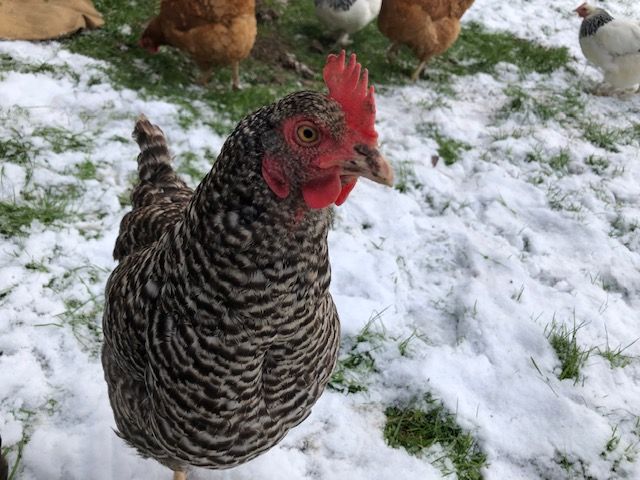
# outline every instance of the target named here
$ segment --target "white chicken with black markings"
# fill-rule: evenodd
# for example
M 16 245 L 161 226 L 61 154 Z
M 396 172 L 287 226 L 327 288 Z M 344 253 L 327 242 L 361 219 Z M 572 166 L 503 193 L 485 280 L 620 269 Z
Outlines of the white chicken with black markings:
M 608 12 L 603 9 L 584 3 L 575 10 L 583 19 L 579 34 L 579 40 L 582 51 L 586 59 L 604 72 L 604 80 L 608 85 L 598 89 L 598 93 L 611 93 L 611 89 L 620 90 L 637 89 L 640 82 L 640 23 L 632 20 L 614 18 Z
M 341 46 L 347 46 L 350 42 L 349 35 L 353 34 L 360 30 L 370 23 L 379 13 L 381 8 L 382 0 L 315 0 L 316 15 L 329 29 L 338 33 L 338 38 L 336 43 Z

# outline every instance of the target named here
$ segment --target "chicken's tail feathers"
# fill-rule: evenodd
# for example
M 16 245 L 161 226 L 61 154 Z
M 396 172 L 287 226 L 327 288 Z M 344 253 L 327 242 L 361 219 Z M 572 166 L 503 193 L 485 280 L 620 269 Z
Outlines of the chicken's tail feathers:
M 151 123 L 143 113 L 138 118 L 135 125 L 132 136 L 141 149 L 137 159 L 139 176 L 141 181 L 147 181 L 153 183 L 168 173 L 174 173 L 171 164 L 171 157 L 163 131 L 158 126 Z

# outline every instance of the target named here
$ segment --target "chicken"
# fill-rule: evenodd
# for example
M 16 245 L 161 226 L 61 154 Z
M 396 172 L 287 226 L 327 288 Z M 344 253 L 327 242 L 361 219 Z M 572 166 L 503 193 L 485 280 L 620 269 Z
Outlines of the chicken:
M 414 71 L 411 77 L 413 81 L 417 80 L 429 60 L 435 56 L 442 54 L 454 44 L 460 32 L 460 18 L 472 4 L 474 0 L 383 0 L 378 20 L 379 29 L 392 43 L 388 53 L 393 53 L 402 45 L 408 46 L 419 60 L 419 65 Z
M 173 470 L 175 479 L 183 479 L 190 465 L 222 470 L 247 461 L 277 444 L 290 429 L 302 422 L 324 389 L 336 360 L 339 338 L 339 319 L 329 291 L 330 275 L 327 240 L 331 204 L 343 204 L 360 176 L 391 186 L 393 175 L 390 165 L 378 151 L 373 87 L 367 87 L 369 77 L 352 56 L 347 64 L 343 54 L 329 56 L 323 72 L 329 95 L 307 91 L 292 94 L 245 117 L 226 141 L 215 164 L 194 192 L 173 171 L 163 132 L 141 116 L 133 132 L 141 151 L 138 160 L 139 183 L 132 193 L 133 209 L 122 221 L 114 255 L 120 262 L 107 281 L 102 361 L 118 434 L 145 456 L 152 457 Z
M 349 35 L 355 33 L 363 28 L 373 20 L 379 13 L 381 6 L 381 0 L 315 0 L 315 9 L 318 17 L 330 30 L 339 32 L 339 37 L 336 44 L 344 46 L 350 44 Z
M 8 478 L 8 464 L 6 459 L 2 453 L 2 439 L 0 436 L 0 480 L 7 480 Z
M 208 83 L 213 67 L 230 65 L 232 70 L 232 85 L 234 89 L 239 89 L 239 62 L 249 55 L 254 44 L 257 32 L 255 12 L 255 0 L 162 0 L 159 15 L 152 19 L 142 35 L 140 45 L 151 53 L 156 53 L 161 45 L 171 45 L 186 52 L 198 66 L 202 73 L 197 82 L 203 84 Z
M 583 53 L 588 60 L 603 71 L 605 82 L 615 89 L 623 89 L 636 88 L 640 81 L 640 24 L 633 21 L 621 19 L 615 19 L 605 10 L 584 3 L 575 10 L 583 19 L 579 33 L 579 41 Z

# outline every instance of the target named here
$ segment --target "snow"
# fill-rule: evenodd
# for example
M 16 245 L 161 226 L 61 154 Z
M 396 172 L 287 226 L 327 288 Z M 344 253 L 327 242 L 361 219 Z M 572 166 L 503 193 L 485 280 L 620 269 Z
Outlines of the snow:
M 640 123 L 640 98 L 591 97 L 584 88 L 600 80 L 600 73 L 586 64 L 578 48 L 576 2 L 477 0 L 465 18 L 496 30 L 506 30 L 549 46 L 567 46 L 574 57 L 571 71 L 522 75 L 509 65 L 501 65 L 497 73 L 454 78 L 452 97 L 427 89 L 427 83 L 378 89 L 377 101 L 382 150 L 407 178 L 405 193 L 362 181 L 340 209 L 330 236 L 332 291 L 341 316 L 345 341 L 354 336 L 374 317 L 373 326 L 384 331 L 382 345 L 373 352 L 377 370 L 366 379 L 367 391 L 348 395 L 327 389 L 309 417 L 272 450 L 246 465 L 225 472 L 193 471 L 194 480 L 441 479 L 444 474 L 427 460 L 387 446 L 382 436 L 385 408 L 429 392 L 455 414 L 457 423 L 473 434 L 489 461 L 483 472 L 486 479 L 562 479 L 574 474 L 596 479 L 639 478 L 640 361 L 640 324 L 636 313 L 640 308 L 640 167 L 637 137 L 617 144 L 615 153 L 589 143 L 580 124 L 566 112 L 544 121 L 524 111 L 504 115 L 508 87 L 516 85 L 535 98 L 556 98 L 571 90 L 586 107 L 579 117 L 616 131 Z M 78 183 L 73 169 L 87 158 L 97 165 L 97 180 L 85 180 L 80 198 L 72 203 L 71 216 L 50 228 L 34 221 L 26 238 L 2 238 L 0 245 L 0 426 L 4 447 L 16 444 L 28 434 L 18 479 L 122 479 L 169 478 L 170 472 L 154 461 L 141 459 L 112 432 L 114 426 L 99 358 L 99 336 L 68 321 L 70 309 L 100 318 L 99 302 L 112 262 L 111 253 L 124 208 L 119 202 L 135 169 L 136 145 L 126 140 L 140 111 L 164 128 L 178 163 L 182 152 L 219 151 L 224 139 L 200 123 L 184 130 L 178 123 L 179 106 L 112 87 L 101 72 L 101 63 L 66 51 L 57 43 L 0 42 L 0 51 L 26 62 L 65 66 L 78 74 L 77 80 L 63 74 L 0 72 L 0 140 L 19 132 L 38 147 L 30 180 L 25 165 L 3 162 L 0 168 L 0 200 L 14 199 L 26 185 L 61 188 Z M 577 382 L 558 379 L 560 363 L 546 336 L 552 322 L 576 327 L 579 346 L 592 350 Z M 45 138 L 31 136 L 39 127 L 60 127 L 90 137 L 89 151 L 75 150 L 54 154 Z M 452 166 L 431 162 L 439 146 L 423 125 L 436 125 L 440 134 L 471 145 Z M 635 358 L 624 368 L 613 368 L 595 349 L 608 347 Z M 563 174 L 527 157 L 536 151 L 544 159 L 563 152 L 569 157 Z M 614 15 L 640 16 L 636 1 L 599 2 Z M 592 154 L 609 162 L 600 175 L 586 163 Z M 610 453 L 605 448 L 614 433 L 621 441 Z M 398 342 L 410 338 L 407 355 L 400 355 Z M 559 464 L 563 457 L 575 465 L 573 474 Z M 16 449 L 9 454 L 10 465 L 16 460 Z

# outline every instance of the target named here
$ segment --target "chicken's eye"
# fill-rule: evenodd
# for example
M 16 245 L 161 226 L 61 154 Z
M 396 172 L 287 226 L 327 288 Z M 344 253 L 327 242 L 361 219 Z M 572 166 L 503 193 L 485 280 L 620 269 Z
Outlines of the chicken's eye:
M 312 145 L 318 142 L 319 138 L 319 130 L 312 125 L 304 123 L 298 126 L 296 132 L 297 139 L 300 144 L 306 146 Z

